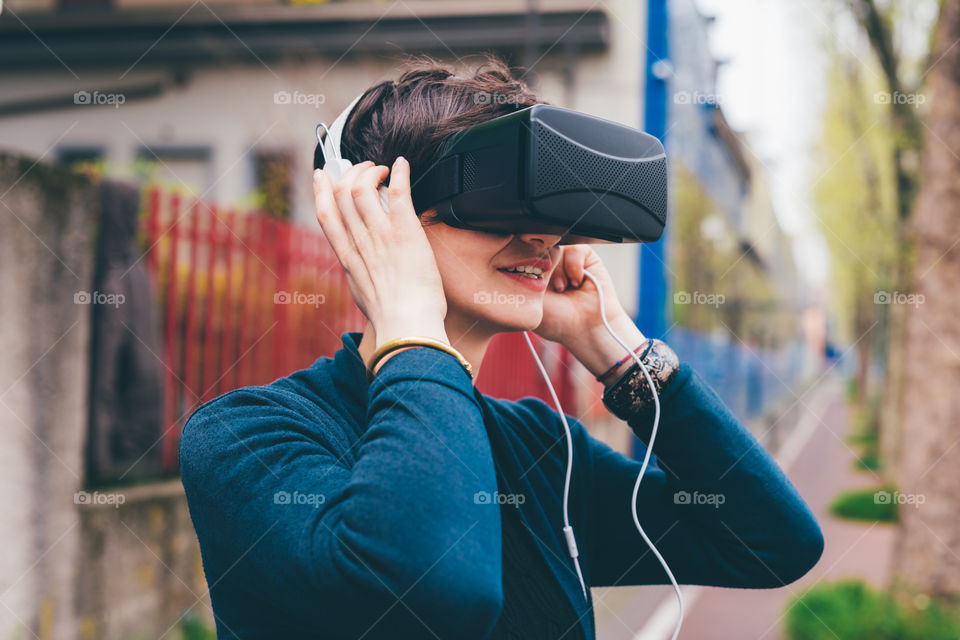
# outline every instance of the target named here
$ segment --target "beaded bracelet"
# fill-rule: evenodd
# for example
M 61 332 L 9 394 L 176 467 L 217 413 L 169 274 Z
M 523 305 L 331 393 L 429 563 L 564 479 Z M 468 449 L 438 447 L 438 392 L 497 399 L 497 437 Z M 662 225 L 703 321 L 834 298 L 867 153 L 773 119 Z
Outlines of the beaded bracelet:
M 654 405 L 654 401 L 647 379 L 639 365 L 635 363 L 618 380 L 604 390 L 602 398 L 603 403 L 612 414 L 623 420 L 640 419 L 646 416 Z M 675 377 L 679 369 L 679 357 L 666 343 L 653 338 L 651 348 L 646 351 L 641 359 L 651 376 L 658 398 Z
M 612 366 L 606 371 L 600 375 L 596 376 L 596 380 L 602 383 L 606 377 L 607 377 L 628 359 L 632 358 L 632 355 L 627 355 Z M 646 345 L 652 345 L 651 339 L 648 339 L 641 343 L 637 348 L 633 350 L 633 354 L 637 352 Z M 641 354 L 640 359 L 644 358 Z

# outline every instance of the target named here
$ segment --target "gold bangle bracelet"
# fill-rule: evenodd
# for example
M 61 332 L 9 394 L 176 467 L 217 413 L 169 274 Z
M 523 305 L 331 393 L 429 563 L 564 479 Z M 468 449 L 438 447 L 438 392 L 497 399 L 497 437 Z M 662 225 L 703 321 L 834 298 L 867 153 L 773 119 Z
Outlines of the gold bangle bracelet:
M 472 380 L 473 372 L 471 364 L 453 347 L 441 341 L 428 337 L 414 336 L 389 340 L 376 349 L 372 356 L 368 370 L 368 382 L 372 380 L 379 369 L 378 365 L 384 356 L 397 349 L 410 346 L 418 346 L 431 347 L 453 355 L 463 365 Z

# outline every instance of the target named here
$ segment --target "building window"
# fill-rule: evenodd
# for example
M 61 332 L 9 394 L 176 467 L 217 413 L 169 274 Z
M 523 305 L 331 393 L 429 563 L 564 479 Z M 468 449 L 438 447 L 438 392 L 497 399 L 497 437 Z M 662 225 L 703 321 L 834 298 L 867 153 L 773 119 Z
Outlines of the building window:
M 144 182 L 157 183 L 192 196 L 202 197 L 212 186 L 211 171 L 211 150 L 207 147 L 142 147 L 137 151 L 136 173 L 139 179 Z
M 289 219 L 292 212 L 292 189 L 293 157 L 289 151 L 261 150 L 253 153 L 253 164 L 256 206 L 268 216 L 279 219 Z
M 105 156 L 103 147 L 89 146 L 66 146 L 58 148 L 56 154 L 57 162 L 62 165 L 71 168 L 80 168 L 81 166 L 90 164 L 97 165 L 103 162 Z

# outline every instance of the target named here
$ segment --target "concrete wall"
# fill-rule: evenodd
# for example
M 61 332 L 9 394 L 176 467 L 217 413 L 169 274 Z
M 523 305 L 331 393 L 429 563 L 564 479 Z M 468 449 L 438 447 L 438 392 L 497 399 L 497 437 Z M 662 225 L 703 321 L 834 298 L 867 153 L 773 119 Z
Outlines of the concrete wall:
M 74 303 L 75 293 L 90 290 L 98 190 L 84 179 L 27 158 L 0 154 L 0 339 L 4 355 L 0 362 L 0 501 L 4 512 L 0 528 L 0 638 L 98 638 L 160 637 L 192 604 L 211 621 L 198 550 L 179 480 L 83 495 L 83 450 L 86 431 L 90 305 Z

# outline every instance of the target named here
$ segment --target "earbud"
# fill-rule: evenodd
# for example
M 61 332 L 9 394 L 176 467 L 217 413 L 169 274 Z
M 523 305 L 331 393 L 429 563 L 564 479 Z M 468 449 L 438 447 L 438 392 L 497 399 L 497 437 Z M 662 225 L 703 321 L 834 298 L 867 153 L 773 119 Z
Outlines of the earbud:
M 343 128 L 350 113 L 362 95 L 362 93 L 354 98 L 351 102 L 335 119 L 329 128 L 323 123 L 319 123 L 316 128 L 316 135 L 324 161 L 323 169 L 330 179 L 332 184 L 336 183 L 352 165 L 351 161 L 342 157 L 340 151 L 340 144 Z M 378 189 L 381 204 L 385 212 L 389 214 L 387 186 L 381 185 Z M 322 139 L 320 133 L 322 127 L 328 134 Z

